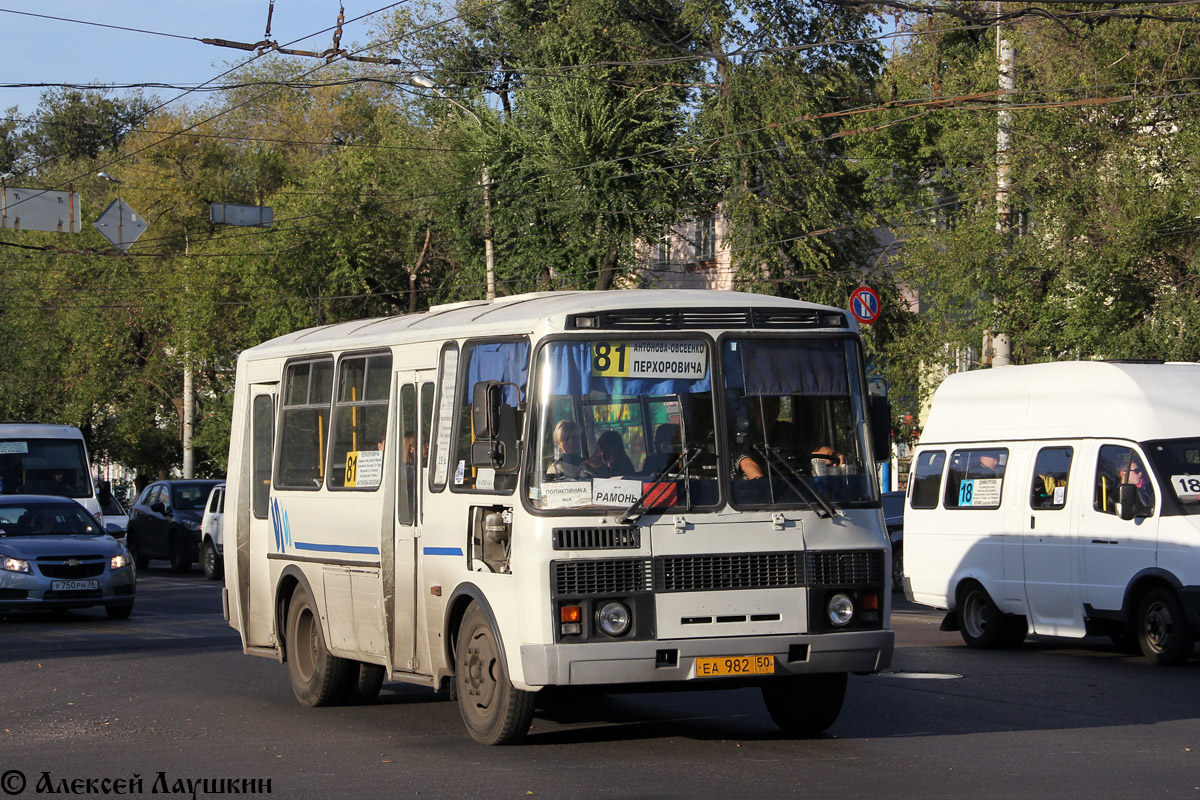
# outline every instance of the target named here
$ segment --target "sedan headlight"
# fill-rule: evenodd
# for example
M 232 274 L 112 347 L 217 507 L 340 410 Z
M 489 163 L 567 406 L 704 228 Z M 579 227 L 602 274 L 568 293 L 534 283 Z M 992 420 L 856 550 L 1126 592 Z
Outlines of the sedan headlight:
M 130 562 L 129 557 L 125 554 L 117 554 L 119 555 L 112 556 L 110 560 L 110 569 L 114 571 L 128 566 Z
M 0 565 L 6 571 L 31 574 L 30 564 L 27 560 L 10 557 L 4 557 Z

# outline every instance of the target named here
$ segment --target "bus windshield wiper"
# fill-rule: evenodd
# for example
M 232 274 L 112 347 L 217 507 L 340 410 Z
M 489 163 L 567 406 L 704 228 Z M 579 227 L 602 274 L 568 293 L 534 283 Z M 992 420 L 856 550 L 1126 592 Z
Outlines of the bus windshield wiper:
M 832 518 L 840 513 L 817 487 L 802 473 L 793 466 L 776 448 L 764 443 L 753 444 L 754 449 L 764 456 L 770 464 L 774 465 L 784 483 L 821 518 Z M 800 489 L 797 483 L 805 489 L 817 503 L 815 504 L 805 498 L 805 494 Z
M 618 523 L 625 524 L 635 521 L 649 509 L 645 504 L 646 499 L 660 487 L 678 479 L 682 475 L 686 473 L 691 463 L 698 457 L 702 450 L 698 445 L 692 444 L 686 447 L 683 455 L 674 461 L 674 467 L 669 466 L 653 477 L 649 485 L 642 494 L 618 519 Z

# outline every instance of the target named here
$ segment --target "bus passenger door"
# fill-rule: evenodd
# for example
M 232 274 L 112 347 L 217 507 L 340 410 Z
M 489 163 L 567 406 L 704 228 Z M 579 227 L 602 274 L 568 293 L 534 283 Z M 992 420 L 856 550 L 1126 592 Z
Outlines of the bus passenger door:
M 279 644 L 274 639 L 274 621 L 273 590 L 269 566 L 270 554 L 277 551 L 276 538 L 283 534 L 282 521 L 273 521 L 270 507 L 272 480 L 273 450 L 278 383 L 256 384 L 251 387 L 249 438 L 250 446 L 248 470 L 249 480 L 239 488 L 249 496 L 249 509 L 247 531 L 248 541 L 226 542 L 225 547 L 237 546 L 243 554 L 249 552 L 249 558 L 238 558 L 239 582 L 242 595 L 243 613 L 247 615 L 246 642 L 256 646 L 271 646 Z
M 397 374 L 398 398 L 396 423 L 394 428 L 399 446 L 396 494 L 397 501 L 394 549 L 395 591 L 393 652 L 392 661 L 395 671 L 429 674 L 430 665 L 421 663 L 419 647 L 428 643 L 418 620 L 424 619 L 418 588 L 418 552 L 423 507 L 422 488 L 425 483 L 423 476 L 428 468 L 429 436 L 432 411 L 434 370 Z
M 1048 635 L 1081 636 L 1085 633 L 1083 611 L 1079 594 L 1078 545 L 1071 509 L 1078 500 L 1077 495 L 1087 491 L 1078 479 L 1070 482 L 1073 462 L 1078 462 L 1073 446 L 1056 445 L 1039 448 L 1029 482 L 1019 487 L 1027 492 L 1021 502 L 1026 520 L 1023 549 L 1025 586 L 1030 614 L 1029 625 L 1032 632 Z

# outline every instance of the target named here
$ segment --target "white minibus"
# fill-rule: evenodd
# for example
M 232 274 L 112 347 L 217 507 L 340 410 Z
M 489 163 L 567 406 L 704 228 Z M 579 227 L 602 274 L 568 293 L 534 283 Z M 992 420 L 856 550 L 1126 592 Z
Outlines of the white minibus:
M 48 494 L 70 497 L 76 500 L 98 519 L 102 520 L 101 509 L 94 489 L 86 445 L 81 431 L 75 426 L 22 422 L 0 422 L 0 494 Z
M 958 629 L 968 645 L 984 648 L 1014 646 L 1031 633 L 1070 637 L 1106 634 L 1118 645 L 1165 665 L 1183 664 L 1191 656 L 1200 622 L 1200 363 L 1091 362 L 1039 363 L 951 374 L 936 391 L 913 461 L 904 518 L 904 584 L 909 600 L 949 610 L 943 629 Z
M 625 291 L 541 293 L 434 307 L 426 313 L 356 321 L 299 331 L 246 350 L 239 356 L 226 490 L 224 610 L 247 652 L 285 662 L 295 696 L 305 705 L 370 702 L 385 679 L 451 690 L 471 737 L 487 745 L 519 741 L 530 727 L 537 692 L 546 687 L 760 687 L 770 715 L 784 730 L 806 734 L 827 729 L 840 713 L 849 673 L 872 673 L 890 665 L 889 543 L 881 517 L 876 459 L 888 452 L 887 402 L 868 393 L 857 326 L 844 310 L 732 291 Z

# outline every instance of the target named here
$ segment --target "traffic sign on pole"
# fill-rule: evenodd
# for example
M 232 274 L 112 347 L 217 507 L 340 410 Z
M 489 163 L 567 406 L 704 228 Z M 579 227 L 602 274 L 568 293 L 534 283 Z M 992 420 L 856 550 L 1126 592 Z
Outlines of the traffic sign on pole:
M 95 228 L 113 243 L 122 252 L 126 252 L 148 227 L 148 223 L 127 204 L 119 198 L 112 202 L 93 224 Z
M 877 293 L 869 287 L 863 286 L 855 289 L 850 298 L 850 311 L 860 323 L 868 324 L 877 320 L 880 315 L 880 301 Z

